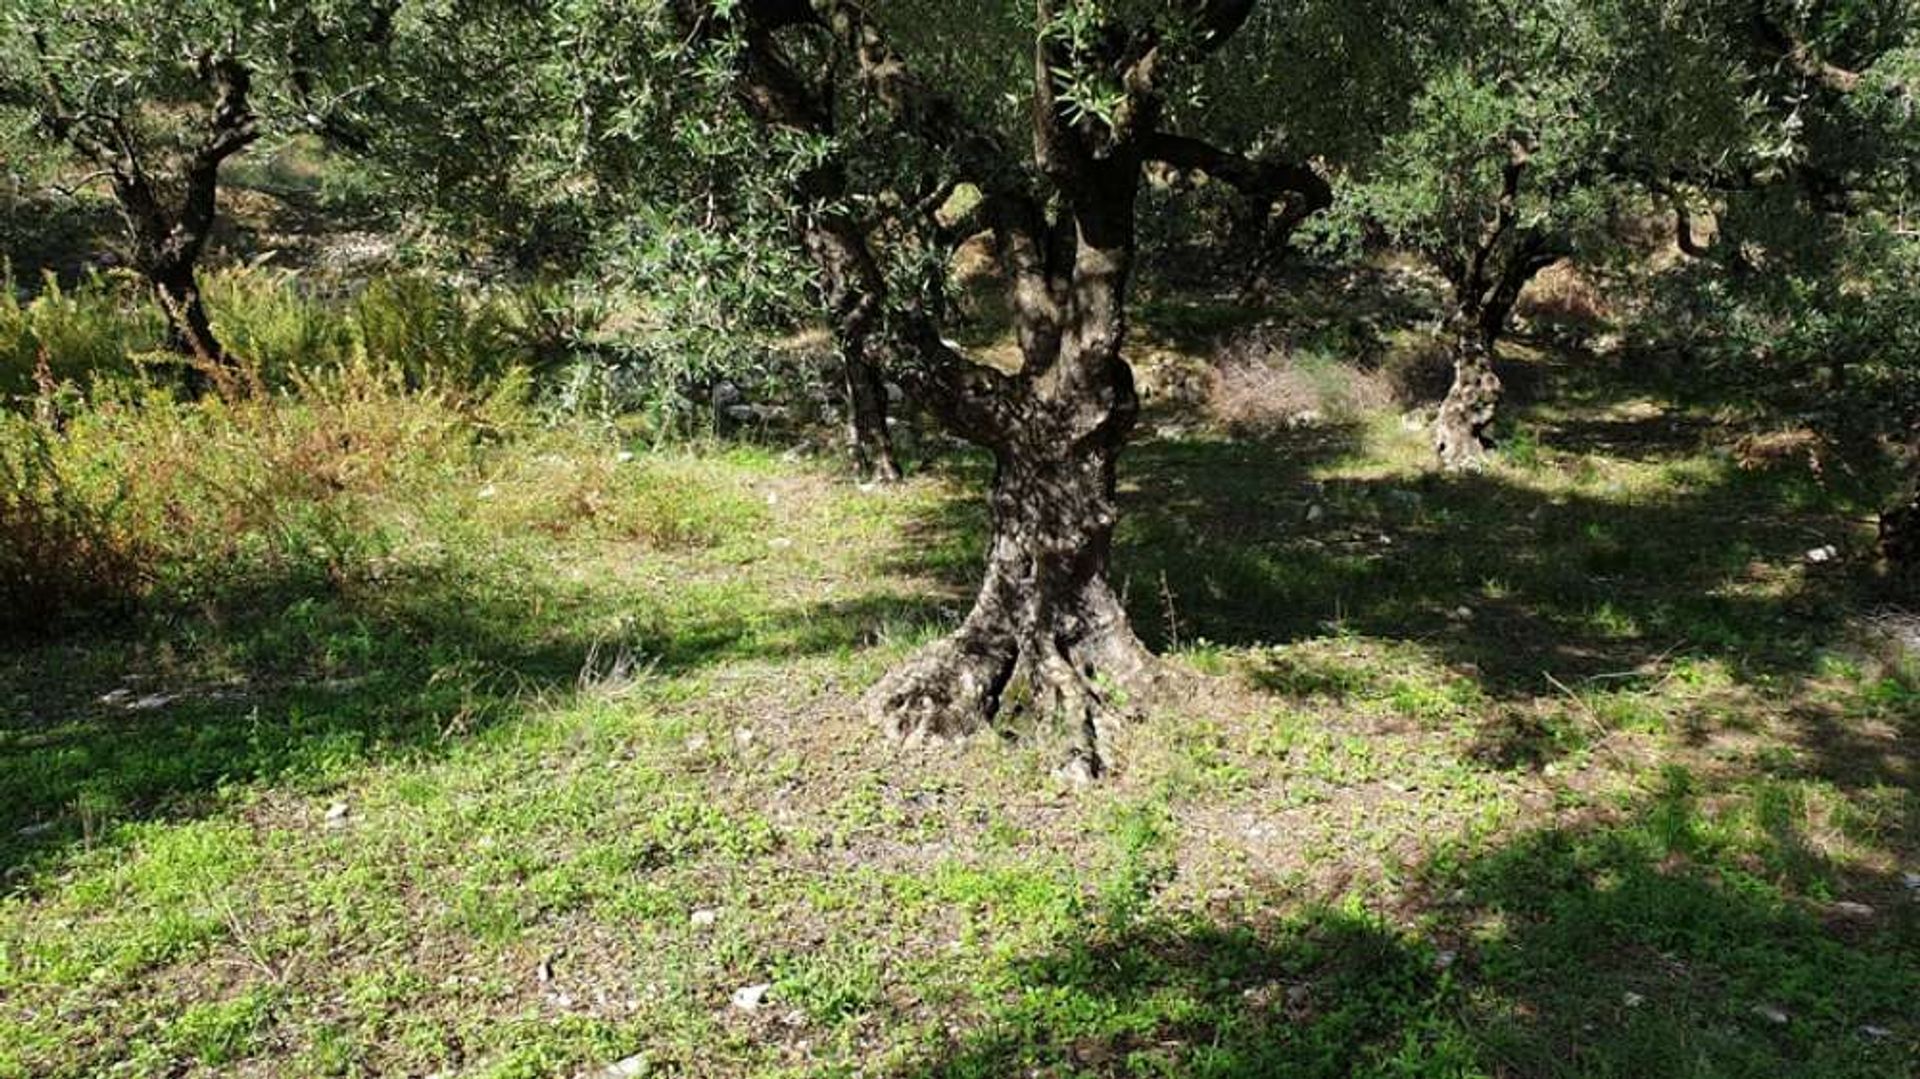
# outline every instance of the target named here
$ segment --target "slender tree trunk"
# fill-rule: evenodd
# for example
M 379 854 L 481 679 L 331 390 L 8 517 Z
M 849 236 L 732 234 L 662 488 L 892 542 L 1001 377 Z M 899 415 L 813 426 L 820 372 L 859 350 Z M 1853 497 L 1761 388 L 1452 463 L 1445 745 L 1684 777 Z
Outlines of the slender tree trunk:
M 887 415 L 888 397 L 884 378 L 880 369 L 861 355 L 847 352 L 842 367 L 849 410 L 849 439 L 857 470 L 863 480 L 885 484 L 900 481 L 902 473 L 895 456 Z
M 150 278 L 168 324 L 167 343 L 168 349 L 189 360 L 188 382 L 196 394 L 209 388 L 213 375 L 227 367 L 227 357 L 212 329 L 193 266 L 188 265 L 155 271 Z
M 1908 482 L 1902 494 L 1893 506 L 1879 516 L 1879 544 L 1894 591 L 1903 597 L 1920 600 L 1920 442 L 1916 442 L 1907 452 Z
M 1433 426 L 1434 446 L 1442 469 L 1449 471 L 1470 470 L 1484 465 L 1492 443 L 1489 433 L 1502 396 L 1502 385 L 1493 367 L 1496 340 L 1471 320 L 1456 320 L 1452 344 L 1454 379 Z

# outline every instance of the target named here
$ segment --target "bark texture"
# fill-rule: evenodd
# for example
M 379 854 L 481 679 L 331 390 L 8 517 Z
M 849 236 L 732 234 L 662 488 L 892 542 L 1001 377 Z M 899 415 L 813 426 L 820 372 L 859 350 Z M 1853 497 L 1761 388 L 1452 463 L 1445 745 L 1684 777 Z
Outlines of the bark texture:
M 1453 349 L 1454 376 L 1450 389 L 1439 410 L 1433 428 L 1434 447 L 1441 467 L 1448 471 L 1470 470 L 1483 465 L 1493 444 L 1489 431 L 1496 417 L 1503 387 L 1493 365 L 1494 352 L 1478 329 L 1457 332 Z

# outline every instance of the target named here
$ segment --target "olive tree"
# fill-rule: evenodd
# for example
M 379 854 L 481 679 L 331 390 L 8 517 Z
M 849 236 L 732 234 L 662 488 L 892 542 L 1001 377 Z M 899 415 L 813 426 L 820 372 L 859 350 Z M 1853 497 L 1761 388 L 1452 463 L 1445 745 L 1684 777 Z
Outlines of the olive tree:
M 208 318 L 197 280 L 198 266 L 216 222 L 221 169 L 227 162 L 274 132 L 318 130 L 350 138 L 342 107 L 348 95 L 333 88 L 334 63 L 382 34 L 392 11 L 390 3 L 280 3 L 273 0 L 96 0 L 80 6 L 60 0 L 5 0 L 0 6 L 0 103 L 29 121 L 38 137 L 64 148 L 87 173 L 84 181 L 108 183 L 125 228 L 131 265 L 149 281 L 166 316 L 171 348 L 191 359 L 196 382 L 220 375 L 229 362 Z
M 767 133 L 814 148 L 795 222 L 847 338 L 864 333 L 862 347 L 954 432 L 992 453 L 991 542 L 980 591 L 959 629 L 885 677 L 869 696 L 870 707 L 894 734 L 908 738 L 961 735 L 987 724 L 1021 691 L 1075 736 L 1067 774 L 1088 779 L 1107 766 L 1109 726 L 1157 683 L 1160 668 L 1134 632 L 1109 573 L 1116 518 L 1116 462 L 1140 411 L 1126 346 L 1129 288 L 1140 250 L 1136 204 L 1146 168 L 1159 162 L 1208 171 L 1230 183 L 1261 170 L 1242 146 L 1220 145 L 1178 128 L 1176 103 L 1208 60 L 1234 39 L 1260 5 L 1250 0 L 1186 0 L 1171 3 L 1038 0 L 1030 6 L 904 2 L 871 9 L 850 0 L 677 0 L 659 83 L 684 80 L 689 70 L 723 71 L 737 109 Z M 1021 360 L 1003 370 L 975 360 L 942 337 L 940 304 L 897 266 L 902 255 L 955 230 L 948 197 L 960 186 L 979 193 L 970 218 L 993 233 Z
M 1693 33 L 1682 4 L 1656 0 L 1561 0 L 1518 6 L 1471 0 L 1455 5 L 1404 53 L 1405 66 L 1420 73 L 1420 85 L 1404 122 L 1384 134 L 1376 148 L 1355 157 L 1344 171 L 1334 232 L 1351 243 L 1368 239 L 1419 252 L 1445 279 L 1452 295 L 1444 329 L 1455 375 L 1433 426 L 1434 449 L 1443 469 L 1473 468 L 1484 460 L 1503 387 L 1493 365 L 1522 292 L 1539 272 L 1578 251 L 1605 249 L 1616 218 L 1642 195 L 1642 179 L 1709 152 L 1723 129 L 1739 129 L 1743 120 L 1722 50 Z
M 1920 246 L 1911 223 L 1920 182 L 1920 12 L 1905 0 L 1699 0 L 1693 7 L 1698 36 L 1723 43 L 1730 93 L 1741 114 L 1691 159 L 1676 158 L 1648 183 L 1674 214 L 1677 244 L 1692 262 L 1678 279 L 1689 302 L 1684 309 L 1658 308 L 1665 332 L 1692 325 L 1690 347 L 1737 396 L 1808 425 L 1826 440 L 1829 479 L 1852 472 L 1856 489 L 1881 489 L 1880 544 L 1897 580 L 1920 585 L 1920 351 Z M 1905 475 L 1884 495 L 1886 467 Z M 1704 236 L 1697 224 L 1710 213 L 1714 229 Z

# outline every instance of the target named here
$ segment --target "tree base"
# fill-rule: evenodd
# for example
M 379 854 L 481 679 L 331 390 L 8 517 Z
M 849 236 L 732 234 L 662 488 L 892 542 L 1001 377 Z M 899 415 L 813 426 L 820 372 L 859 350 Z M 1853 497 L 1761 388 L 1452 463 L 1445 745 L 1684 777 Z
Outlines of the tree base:
M 1494 420 L 1503 388 L 1487 355 L 1475 347 L 1463 345 L 1455 364 L 1455 376 L 1448 395 L 1438 413 L 1433 429 L 1435 450 L 1442 470 L 1452 472 L 1478 470 L 1486 465 L 1493 445 L 1488 433 Z
M 1026 711 L 1041 721 L 1060 724 L 1072 746 L 1056 775 L 1076 784 L 1095 780 L 1112 769 L 1116 728 L 1135 717 L 1165 683 L 1165 670 L 1123 623 L 1101 625 L 1099 630 L 1063 646 L 1054 634 L 1022 634 L 1025 644 L 1016 644 L 1015 633 L 989 634 L 971 626 L 927 647 L 883 678 L 867 696 L 866 709 L 890 736 L 909 745 L 960 738 L 1001 726 L 1006 719 Z
M 1888 580 L 1895 594 L 1905 599 L 1920 599 L 1920 494 L 1903 504 L 1882 514 L 1879 525 L 1879 549 L 1886 564 Z

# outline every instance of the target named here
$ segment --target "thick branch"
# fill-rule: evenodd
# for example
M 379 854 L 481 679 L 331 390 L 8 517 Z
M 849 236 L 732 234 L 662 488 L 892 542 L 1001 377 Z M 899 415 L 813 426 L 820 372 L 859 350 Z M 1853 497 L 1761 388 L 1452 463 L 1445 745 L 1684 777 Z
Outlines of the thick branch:
M 1308 165 L 1283 160 L 1250 158 L 1188 136 L 1160 132 L 1149 136 L 1144 145 L 1144 157 L 1184 170 L 1203 172 L 1215 179 L 1230 185 L 1249 198 L 1270 203 L 1283 194 L 1300 195 L 1313 210 L 1320 210 L 1332 204 L 1333 194 L 1330 184 Z

